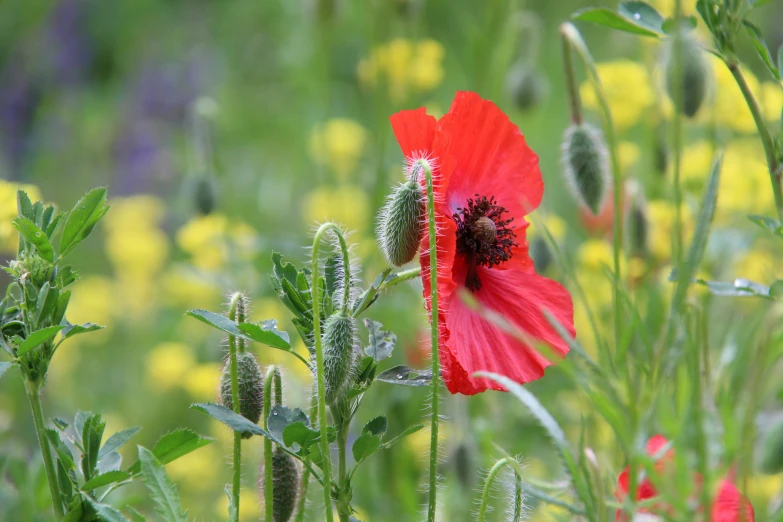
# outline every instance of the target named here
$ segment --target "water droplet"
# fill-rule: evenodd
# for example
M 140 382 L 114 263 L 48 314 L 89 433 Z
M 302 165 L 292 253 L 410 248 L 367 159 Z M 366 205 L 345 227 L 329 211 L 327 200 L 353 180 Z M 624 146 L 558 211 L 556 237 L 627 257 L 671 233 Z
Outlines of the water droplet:
M 277 416 L 278 415 L 278 411 L 274 411 L 272 412 L 273 416 Z
M 36 237 L 41 237 L 41 232 L 36 232 Z
M 397 374 L 397 376 L 396 376 L 398 380 L 400 380 L 404 378 L 405 377 L 401 374 Z
M 641 19 L 641 15 L 638 13 L 634 13 L 634 18 L 637 20 Z

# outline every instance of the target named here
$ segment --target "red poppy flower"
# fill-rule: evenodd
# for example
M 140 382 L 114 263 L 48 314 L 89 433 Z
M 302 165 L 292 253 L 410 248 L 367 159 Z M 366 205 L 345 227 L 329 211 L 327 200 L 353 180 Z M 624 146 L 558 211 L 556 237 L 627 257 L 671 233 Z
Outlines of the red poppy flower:
M 472 377 L 474 372 L 487 371 L 504 375 L 522 384 L 542 377 L 551 362 L 529 345 L 502 331 L 467 306 L 459 295 L 466 289 L 486 308 L 498 312 L 531 338 L 549 346 L 554 353 L 564 357 L 569 348 L 547 320 L 542 310 L 547 310 L 573 335 L 573 307 L 570 295 L 559 283 L 536 274 L 528 249 L 525 233 L 528 223 L 523 218 L 540 204 L 544 188 L 536 154 L 528 147 L 522 134 L 494 104 L 468 92 L 458 92 L 447 115 L 437 120 L 422 109 L 397 113 L 390 118 L 394 132 L 409 165 L 419 158 L 427 158 L 433 168 L 438 244 L 438 283 L 440 318 L 440 358 L 447 387 L 452 393 L 475 394 L 488 389 L 504 390 L 492 380 Z M 420 257 L 425 297 L 429 305 L 430 290 L 428 240 L 425 236 Z
M 755 522 L 754 511 L 750 503 L 729 480 L 723 480 L 719 482 L 718 492 L 712 504 L 710 522 Z M 655 498 L 659 494 L 650 479 L 645 477 L 637 486 L 637 492 L 635 496 L 637 502 Z M 629 493 L 629 468 L 627 468 L 619 475 L 616 496 L 622 502 Z M 649 455 L 655 456 L 663 449 L 668 442 L 662 435 L 657 435 L 648 440 L 646 451 Z M 658 460 L 655 467 L 658 472 L 662 473 L 667 461 L 671 459 L 673 449 L 668 452 Z M 645 514 L 659 512 L 666 508 L 657 506 L 651 510 L 638 508 L 637 514 Z M 616 522 L 627 522 L 630 518 L 619 509 L 616 513 Z M 695 479 L 699 484 L 702 479 L 696 475 Z M 655 519 L 655 515 L 650 515 Z

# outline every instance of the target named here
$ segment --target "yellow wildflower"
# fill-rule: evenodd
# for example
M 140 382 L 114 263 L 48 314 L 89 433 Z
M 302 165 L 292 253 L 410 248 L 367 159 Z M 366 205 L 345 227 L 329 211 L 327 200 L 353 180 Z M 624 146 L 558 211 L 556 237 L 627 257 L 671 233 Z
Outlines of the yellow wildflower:
M 159 228 L 130 228 L 126 230 L 109 232 L 105 241 L 105 247 L 107 255 L 114 268 L 115 272 L 121 275 L 142 279 L 149 279 L 156 275 L 165 264 L 169 248 L 167 235 Z
M 162 220 L 165 213 L 165 203 L 159 198 L 149 194 L 143 194 L 124 198 L 115 198 L 111 200 L 111 210 L 102 221 L 104 227 L 109 232 L 126 233 L 129 229 L 146 230 L 150 228 L 157 228 Z
M 735 219 L 735 214 L 762 213 L 771 212 L 774 207 L 774 198 L 770 185 L 769 176 L 762 147 L 757 139 L 744 139 L 730 143 L 724 155 L 719 188 L 718 209 L 716 216 L 717 221 L 730 221 Z
M 612 245 L 605 241 L 600 239 L 589 239 L 580 245 L 577 255 L 580 265 L 588 269 L 596 271 L 600 271 L 607 267 L 613 267 L 613 252 Z
M 147 356 L 147 376 L 150 383 L 160 390 L 165 390 L 182 384 L 195 364 L 191 349 L 185 344 L 173 342 L 163 342 L 155 347 Z
M 227 263 L 230 257 L 250 259 L 254 252 L 256 241 L 256 235 L 254 229 L 245 223 L 240 221 L 230 222 L 225 215 L 215 213 L 194 218 L 176 232 L 176 243 L 180 248 L 191 256 L 193 264 L 200 269 L 209 271 L 218 269 Z
M 704 123 L 712 121 L 719 125 L 726 126 L 738 132 L 745 133 L 752 133 L 756 132 L 755 122 L 739 87 L 727 66 L 718 58 L 708 54 L 708 62 L 712 67 L 715 82 L 711 97 L 698 113 L 697 119 Z M 759 93 L 759 83 L 755 76 L 749 71 L 743 68 L 743 74 L 751 91 L 755 93 Z
M 639 121 L 647 108 L 655 102 L 655 95 L 648 72 L 642 64 L 625 59 L 597 64 L 598 74 L 601 81 L 607 98 L 614 123 L 619 131 L 627 129 Z M 599 103 L 591 83 L 586 81 L 580 87 L 580 94 L 585 107 L 592 109 L 599 109 Z
M 648 233 L 648 246 L 652 255 L 659 260 L 664 260 L 669 258 L 671 254 L 671 244 L 676 210 L 672 202 L 661 200 L 654 200 L 647 203 L 647 218 L 649 226 Z M 693 231 L 693 218 L 688 207 L 683 204 L 681 208 L 681 224 L 683 232 L 683 241 L 687 244 Z
M 245 521 L 256 521 L 262 519 L 263 513 L 258 492 L 249 488 L 242 488 L 240 491 L 240 498 L 241 496 L 239 519 Z M 227 516 L 228 510 L 228 497 L 222 494 L 215 508 L 215 512 L 220 520 Z
M 619 143 L 618 150 L 618 158 L 621 172 L 625 172 L 637 163 L 641 155 L 641 150 L 637 144 L 627 141 L 623 141 Z
M 119 310 L 116 292 L 113 282 L 105 277 L 94 275 L 85 277 L 74 283 L 66 317 L 71 323 L 78 324 L 89 322 L 104 325 L 109 324 L 114 316 Z M 97 334 L 90 334 L 78 337 L 90 338 Z
M 164 302 L 170 306 L 184 309 L 197 308 L 210 309 L 220 300 L 221 290 L 216 283 L 192 271 L 188 271 L 183 267 L 173 267 L 162 274 L 160 279 L 161 289 L 160 295 Z
M 768 284 L 776 280 L 782 272 L 777 268 L 779 264 L 774 256 L 768 251 L 758 248 L 753 248 L 743 253 L 733 264 L 734 277 L 747 279 L 764 284 Z
M 39 188 L 33 185 L 13 183 L 0 179 L 0 252 L 13 252 L 17 249 L 18 235 L 11 222 L 18 216 L 17 205 L 17 191 L 20 189 L 25 191 L 33 203 L 41 199 Z
M 714 152 L 712 145 L 706 141 L 699 141 L 685 147 L 682 157 L 681 170 L 681 179 L 684 184 L 700 187 L 710 174 Z
M 322 222 L 326 220 L 334 221 L 345 226 L 350 230 L 361 230 L 371 226 L 371 212 L 369 198 L 362 188 L 354 185 L 343 185 L 338 187 L 323 186 L 305 196 L 303 204 L 303 216 L 307 223 Z
M 222 366 L 218 363 L 204 363 L 196 366 L 188 372 L 184 382 L 184 387 L 195 400 L 212 400 L 216 397 L 219 382 L 222 370 Z
M 222 469 L 225 463 L 222 451 L 213 442 L 166 465 L 166 470 L 175 483 L 181 483 L 184 488 L 201 492 L 212 490 L 222 477 L 218 471 Z
M 558 216 L 553 214 L 548 214 L 544 216 L 533 216 L 526 218 L 529 223 L 526 233 L 527 237 L 530 238 L 537 234 L 537 231 L 534 223 L 539 220 L 542 220 L 542 224 L 546 228 L 556 241 L 560 241 L 565 237 L 566 231 L 566 224 L 564 220 Z
M 315 127 L 311 133 L 309 147 L 310 153 L 314 161 L 331 169 L 341 182 L 347 180 L 357 167 L 363 153 L 368 137 L 367 131 L 356 121 L 343 118 L 336 118 L 328 121 Z
M 434 89 L 442 82 L 444 71 L 442 63 L 445 55 L 445 49 L 439 42 L 429 39 L 414 43 L 410 40 L 398 38 L 372 49 L 369 57 L 361 60 L 357 67 L 357 75 L 361 84 L 368 87 L 373 87 L 385 81 L 388 86 L 389 97 L 395 101 L 403 101 L 411 91 L 426 92 Z

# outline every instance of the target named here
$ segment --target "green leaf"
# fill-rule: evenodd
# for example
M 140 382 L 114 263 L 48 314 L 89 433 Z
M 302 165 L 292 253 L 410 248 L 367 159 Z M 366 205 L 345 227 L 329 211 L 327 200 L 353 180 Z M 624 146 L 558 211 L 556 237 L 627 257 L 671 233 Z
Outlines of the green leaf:
M 304 456 L 308 454 L 311 446 L 320 442 L 320 432 L 309 427 L 304 422 L 299 421 L 286 425 L 282 432 L 282 440 L 285 446 L 300 455 Z M 326 437 L 331 439 L 330 434 L 334 434 L 334 429 L 330 426 Z
M 352 453 L 356 462 L 359 463 L 381 448 L 381 439 L 379 436 L 366 433 L 359 436 L 354 443 L 352 447 Z
M 143 481 L 150 492 L 151 496 L 157 507 L 157 511 L 163 518 L 165 522 L 187 522 L 187 512 L 183 510 L 176 487 L 165 471 L 162 465 L 149 450 L 139 445 L 139 459 L 141 463 L 141 472 Z
M 32 221 L 35 219 L 32 202 L 26 192 L 21 189 L 17 191 L 17 201 L 18 211 L 19 215 L 28 219 Z
M 754 8 L 760 7 L 767 4 L 775 0 L 749 0 L 750 5 Z
M 77 325 L 69 324 L 63 329 L 62 336 L 63 340 L 67 339 L 76 335 L 95 331 L 100 330 L 104 328 L 104 326 L 99 325 L 91 323 L 86 323 L 82 325 Z
M 140 431 L 141 427 L 132 427 L 113 434 L 109 437 L 101 448 L 98 455 L 98 460 L 102 459 L 107 455 L 118 449 L 126 443 L 131 438 Z
M 724 297 L 755 297 L 770 298 L 770 289 L 764 285 L 742 278 L 738 278 L 731 282 L 708 281 L 703 279 L 694 279 L 693 282 L 707 287 L 713 295 Z
M 300 408 L 292 409 L 279 405 L 275 405 L 270 412 L 267 421 L 267 428 L 270 434 L 277 439 L 284 440 L 283 433 L 286 427 L 293 423 L 300 422 L 309 428 L 310 423 L 307 416 Z M 285 446 L 291 446 L 286 441 Z
M 124 481 L 129 479 L 133 476 L 130 472 L 116 470 L 115 471 L 111 471 L 95 476 L 84 484 L 81 489 L 83 491 L 89 491 L 115 483 Z
M 783 299 L 783 280 L 776 280 L 769 288 L 769 296 L 779 300 Z
M 392 368 L 383 372 L 375 378 L 376 380 L 392 384 L 419 387 L 429 386 L 432 379 L 432 372 L 427 370 L 417 370 L 406 367 L 408 366 L 400 365 Z
M 96 471 L 101 443 L 106 423 L 102 421 L 100 414 L 93 414 L 86 419 L 83 428 L 82 435 L 82 439 L 84 451 L 82 457 L 82 472 L 87 482 L 92 478 Z
M 367 433 L 374 435 L 382 436 L 387 430 L 388 424 L 387 418 L 384 416 L 378 416 L 373 419 L 366 424 L 362 430 L 362 434 Z
M 232 335 L 246 337 L 238 328 L 236 323 L 223 315 L 201 309 L 195 309 L 187 312 L 186 315 L 193 317 L 213 327 Z
M 88 511 L 92 513 L 95 516 L 86 520 L 94 520 L 96 516 L 97 519 L 103 522 L 129 522 L 127 518 L 119 511 L 110 505 L 102 504 L 94 500 L 87 494 L 83 493 L 82 496 L 83 500 L 87 505 Z
M 8 362 L 0 362 L 0 378 L 12 365 L 12 363 Z
M 83 519 L 83 506 L 82 502 L 81 497 L 74 499 L 75 501 L 74 505 L 70 507 L 66 514 L 60 522 L 81 522 Z
M 260 323 L 242 323 L 237 325 L 238 329 L 245 334 L 244 336 L 252 340 L 266 345 L 272 347 L 288 351 L 291 349 L 288 333 L 276 330 L 277 320 L 267 320 Z
M 781 73 L 774 61 L 761 31 L 759 27 L 747 20 L 743 20 L 743 24 L 746 28 L 751 41 L 759 56 L 775 79 L 780 81 L 781 77 Z
M 179 428 L 163 436 L 156 444 L 152 450 L 153 455 L 157 458 L 160 463 L 164 465 L 213 442 L 213 439 L 202 436 L 187 428 Z M 134 474 L 139 473 L 142 464 L 138 461 L 127 470 Z
M 106 187 L 101 187 L 92 190 L 77 202 L 73 209 L 69 212 L 60 241 L 60 253 L 61 257 L 65 257 L 74 248 L 90 234 L 97 223 L 105 214 L 109 208 L 106 204 Z
M 763 228 L 776 235 L 783 237 L 783 227 L 779 221 L 775 219 L 766 216 L 760 215 L 749 215 L 748 218 L 755 223 Z
M 657 37 L 659 33 L 639 25 L 616 12 L 607 8 L 586 8 L 578 11 L 572 15 L 573 20 L 577 20 L 590 22 L 607 27 L 639 35 Z
M 59 289 L 50 287 L 49 282 L 45 282 L 41 289 L 37 301 L 37 308 L 35 322 L 36 328 L 41 324 L 43 320 L 50 316 L 55 309 L 59 298 Z
M 79 275 L 78 271 L 74 270 L 70 265 L 60 267 L 55 277 L 55 281 L 58 287 L 62 289 L 68 286 L 79 279 Z
M 636 25 L 642 27 L 660 35 L 663 32 L 662 27 L 664 20 L 662 15 L 653 7 L 646 2 L 638 1 L 627 1 L 621 3 L 618 8 L 618 13 Z
M 234 496 L 231 487 L 231 485 L 227 484 L 224 490 L 228 498 L 229 512 L 229 520 L 238 520 L 238 507 L 236 501 L 237 500 Z
M 698 23 L 696 16 L 691 15 L 681 17 L 680 22 L 680 27 L 687 31 L 695 29 Z M 671 17 L 665 19 L 661 27 L 662 31 L 666 34 L 669 35 L 675 32 L 677 28 L 677 22 L 675 18 Z
M 52 319 L 54 323 L 59 325 L 62 324 L 69 302 L 71 295 L 71 290 L 65 290 L 60 293 L 58 300 Z
M 384 443 L 384 448 L 390 448 L 406 437 L 410 435 L 419 431 L 426 426 L 422 424 L 418 424 L 410 427 L 405 430 L 395 437 Z
M 66 327 L 63 325 L 57 325 L 55 326 L 50 326 L 36 331 L 32 333 L 21 343 L 17 349 L 17 355 L 19 358 L 31 350 L 50 340 L 56 336 L 59 331 Z
M 75 469 L 75 463 L 71 452 L 67 445 L 62 440 L 59 433 L 53 429 L 46 429 L 46 434 L 50 444 L 66 471 L 70 471 Z
M 191 405 L 191 409 L 203 412 L 226 425 L 235 431 L 242 433 L 248 432 L 257 435 L 266 436 L 266 431 L 243 416 L 236 413 L 224 406 L 212 403 L 198 403 Z
M 51 263 L 54 261 L 54 254 L 52 246 L 44 231 L 39 228 L 33 221 L 25 217 L 18 217 L 12 223 L 14 227 L 22 236 L 27 242 L 34 246 L 41 258 Z
M 119 470 L 122 465 L 122 456 L 118 451 L 114 451 L 107 454 L 101 459 L 99 458 L 97 469 L 98 473 L 101 474 L 111 471 Z
M 777 67 L 779 72 L 783 75 L 783 44 L 782 44 L 778 47 L 777 54 Z
M 137 511 L 132 507 L 129 506 L 126 508 L 129 514 L 132 521 L 135 522 L 147 522 L 147 519 L 142 514 Z
M 381 323 L 365 318 L 364 323 L 369 333 L 369 343 L 365 350 L 366 355 L 371 356 L 376 363 L 391 357 L 393 351 L 396 344 L 396 335 L 388 331 L 384 331 Z
M 397 274 L 392 274 L 392 268 L 387 268 L 376 277 L 371 286 L 356 299 L 351 313 L 353 317 L 357 317 L 373 304 L 377 300 L 380 289 L 384 284 L 387 284 L 398 277 Z

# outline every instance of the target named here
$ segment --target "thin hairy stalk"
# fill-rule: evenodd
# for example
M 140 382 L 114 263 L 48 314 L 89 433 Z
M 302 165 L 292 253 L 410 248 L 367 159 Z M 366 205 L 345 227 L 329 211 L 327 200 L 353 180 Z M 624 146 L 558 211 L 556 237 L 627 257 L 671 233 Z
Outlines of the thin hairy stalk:
M 350 421 L 350 416 L 346 416 L 346 405 L 344 399 L 336 408 L 338 411 L 337 416 L 333 410 L 333 415 L 337 429 L 338 463 L 338 478 L 339 490 L 337 502 L 337 509 L 339 518 L 341 522 L 349 522 L 351 511 L 350 502 L 347 495 L 349 486 L 346 458 L 347 434 Z
M 493 484 L 498 473 L 506 466 L 511 467 L 515 474 L 518 485 L 521 489 L 522 470 L 518 461 L 511 457 L 504 457 L 496 462 L 490 470 L 484 483 L 477 520 L 477 522 L 485 522 L 487 512 Z M 517 510 L 515 508 L 515 512 L 519 511 L 521 514 L 521 509 Z
M 678 28 L 673 35 L 672 59 L 674 79 L 674 116 L 672 137 L 673 159 L 673 196 L 675 208 L 674 221 L 674 234 L 672 234 L 672 255 L 675 265 L 679 267 L 682 261 L 683 251 L 682 211 L 681 166 L 683 131 L 682 107 L 684 95 L 683 90 L 683 58 L 682 54 L 683 44 L 682 32 Z M 674 0 L 674 11 L 675 27 L 679 27 L 682 11 L 681 0 Z
M 403 282 L 419 277 L 421 272 L 421 268 L 419 267 L 414 268 L 403 271 L 397 273 L 395 278 L 387 282 L 383 283 L 380 287 L 379 291 L 382 291 L 397 285 Z
M 232 492 L 233 501 L 235 508 L 231 522 L 238 522 L 239 518 L 241 478 L 241 433 L 234 430 L 233 453 L 233 469 Z M 238 384 L 237 355 L 237 341 L 235 336 L 229 334 L 228 341 L 229 351 L 232 406 L 233 412 L 240 415 L 240 404 Z M 229 313 L 229 320 L 236 322 L 239 317 L 244 315 L 243 298 L 241 293 L 238 292 L 233 294 L 230 302 Z
M 309 456 L 304 459 L 305 468 L 302 473 L 299 491 L 299 495 L 294 520 L 297 522 L 303 522 L 306 510 L 307 491 L 308 491 L 310 475 L 309 460 Z M 316 421 L 318 413 L 317 393 L 314 389 L 311 399 L 310 414 L 311 425 L 314 425 Z
M 273 466 L 272 468 L 273 455 L 272 440 L 264 436 L 264 496 L 265 522 L 273 522 Z M 275 384 L 275 391 L 277 391 L 277 382 L 280 382 L 280 373 L 276 366 L 270 365 L 267 370 L 264 382 L 264 392 L 262 420 L 264 425 L 265 430 L 269 431 L 268 424 L 268 418 L 271 412 L 272 400 L 273 384 Z M 278 392 L 276 399 L 279 400 L 281 392 Z
M 565 33 L 561 32 L 562 38 L 563 62 L 570 109 L 571 119 L 574 124 L 580 125 L 583 121 L 581 106 L 581 101 L 575 73 L 572 55 L 572 47 Z
M 414 168 L 422 168 L 426 177 L 428 224 L 428 233 L 430 264 L 431 316 L 432 375 L 431 392 L 431 434 L 429 463 L 428 522 L 435 522 L 437 494 L 437 473 L 439 410 L 440 367 L 439 360 L 439 319 L 437 257 L 437 239 L 434 206 L 434 193 L 431 167 L 427 161 L 422 159 L 418 161 Z
M 60 490 L 53 459 L 46 432 L 45 422 L 40 397 L 40 387 L 34 383 L 25 378 L 24 381 L 25 388 L 30 404 L 36 431 L 44 463 L 45 470 L 50 491 L 55 516 L 55 520 L 60 520 L 64 517 L 64 512 Z

